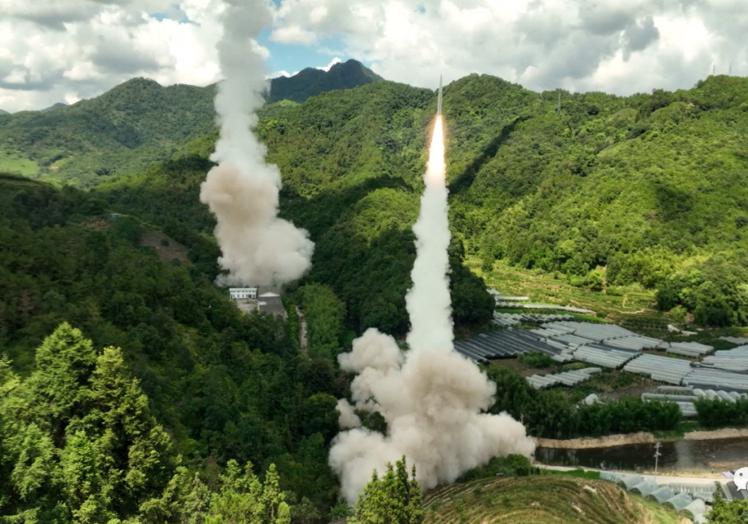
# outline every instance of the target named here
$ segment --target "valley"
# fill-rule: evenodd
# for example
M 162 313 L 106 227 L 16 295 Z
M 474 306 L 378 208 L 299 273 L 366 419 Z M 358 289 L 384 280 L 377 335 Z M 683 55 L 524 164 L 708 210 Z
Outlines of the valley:
M 121 514 L 156 522 L 184 518 L 181 507 L 200 493 L 213 500 L 243 492 L 240 470 L 248 463 L 268 482 L 272 464 L 294 522 L 325 522 L 349 511 L 327 456 L 338 429 L 337 400 L 347 397 L 354 376 L 340 369 L 337 359 L 367 327 L 391 333 L 401 345 L 411 326 L 405 300 L 416 255 L 413 232 L 425 164 L 426 133 L 436 98 L 432 91 L 372 77 L 359 68 L 365 83 L 266 103 L 259 111 L 257 134 L 283 175 L 280 215 L 307 229 L 316 245 L 309 274 L 284 288 L 285 319 L 238 312 L 224 288 L 217 287 L 219 247 L 213 234 L 216 221 L 198 197 L 215 144 L 213 87 L 162 86 L 151 80 L 133 79 L 94 99 L 44 111 L 0 115 L 0 378 L 0 452 L 0 475 L 13 480 L 0 488 L 0 509 L 44 521 L 57 518 L 55 496 L 74 491 L 72 471 L 92 487 L 65 500 L 71 511 L 91 511 L 91 522 Z M 589 309 L 575 320 L 614 323 L 646 337 L 711 344 L 719 351 L 739 346 L 719 338 L 747 336 L 748 308 L 745 190 L 748 87 L 745 78 L 712 75 L 691 89 L 621 97 L 599 93 L 536 92 L 489 75 L 469 75 L 444 87 L 451 240 L 448 252 L 452 313 L 459 340 L 490 330 L 495 313 L 524 313 L 518 309 L 496 308 L 487 288 L 539 302 Z M 658 439 L 696 429 L 748 424 L 746 402 L 703 404 L 695 420 L 686 420 L 673 402 L 644 402 L 640 397 L 662 383 L 613 368 L 575 387 L 531 388 L 526 376 L 578 370 L 580 362 L 545 362 L 517 357 L 483 363 L 481 369 L 497 386 L 489 414 L 509 413 L 536 437 L 558 439 L 649 431 Z M 491 521 L 596 522 L 616 507 L 608 522 L 679 522 L 684 516 L 600 480 L 512 473 L 506 478 L 461 482 L 424 494 L 425 522 Z M 150 463 L 122 460 L 100 470 L 84 468 L 87 446 L 105 450 L 107 430 L 116 433 L 122 455 L 141 453 L 130 444 L 143 426 L 154 437 L 136 441 L 154 457 Z M 68 357 L 44 359 L 44 351 L 67 356 L 74 348 L 92 347 L 75 382 L 67 381 Z M 116 401 L 92 405 L 86 399 L 106 392 L 92 377 L 107 372 L 114 384 L 138 384 L 112 392 Z M 116 432 L 119 402 L 132 402 L 138 423 Z M 386 430 L 381 415 L 359 412 L 364 429 Z M 599 406 L 578 405 L 591 392 L 608 398 Z M 123 484 L 158 470 L 150 484 Z M 688 336 L 667 332 L 669 324 L 696 334 Z M 71 436 L 83 426 L 89 438 Z M 189 487 L 193 473 L 204 483 Z

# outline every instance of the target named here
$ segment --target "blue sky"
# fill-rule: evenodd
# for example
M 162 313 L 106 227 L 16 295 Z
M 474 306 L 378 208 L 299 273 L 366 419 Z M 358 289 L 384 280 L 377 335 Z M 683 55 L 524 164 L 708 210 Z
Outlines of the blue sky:
M 327 65 L 335 56 L 343 61 L 353 57 L 346 56 L 343 43 L 338 37 L 326 38 L 312 45 L 300 44 L 288 44 L 276 42 L 270 39 L 270 30 L 264 30 L 257 41 L 269 50 L 270 54 L 266 64 L 266 69 L 269 74 L 279 71 L 286 71 L 292 74 L 306 67 L 317 67 Z

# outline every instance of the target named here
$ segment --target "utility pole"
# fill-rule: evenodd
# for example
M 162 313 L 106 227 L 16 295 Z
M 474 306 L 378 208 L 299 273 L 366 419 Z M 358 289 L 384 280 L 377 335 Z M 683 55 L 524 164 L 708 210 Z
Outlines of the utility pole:
M 655 475 L 657 474 L 658 470 L 658 466 L 659 458 L 661 455 L 660 451 L 661 445 L 661 444 L 658 440 L 655 445 L 655 452 L 654 456 L 655 460 Z
M 561 109 L 561 93 L 560 88 L 557 94 L 557 105 L 556 112 L 559 113 L 560 113 Z

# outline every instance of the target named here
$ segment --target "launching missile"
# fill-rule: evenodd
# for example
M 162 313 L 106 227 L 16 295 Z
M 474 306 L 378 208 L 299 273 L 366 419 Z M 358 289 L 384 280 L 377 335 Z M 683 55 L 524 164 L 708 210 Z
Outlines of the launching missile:
M 440 79 L 438 91 L 437 106 L 437 113 L 439 116 L 442 112 L 442 75 L 440 75 Z

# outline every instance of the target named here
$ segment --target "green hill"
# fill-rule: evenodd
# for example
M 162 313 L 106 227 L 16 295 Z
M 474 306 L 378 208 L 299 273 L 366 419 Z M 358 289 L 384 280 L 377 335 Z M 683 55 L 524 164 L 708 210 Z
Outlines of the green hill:
M 597 93 L 533 92 L 491 76 L 471 75 L 445 87 L 452 228 L 470 258 L 489 277 L 498 258 L 520 267 L 561 275 L 575 287 L 625 297 L 627 287 L 656 289 L 658 306 L 678 320 L 691 313 L 698 323 L 712 325 L 748 325 L 748 279 L 746 229 L 748 222 L 748 162 L 743 139 L 748 129 L 748 79 L 721 76 L 711 77 L 689 90 L 620 97 Z M 425 139 L 436 101 L 433 92 L 390 82 L 378 82 L 352 89 L 325 93 L 300 104 L 282 102 L 265 107 L 257 130 L 268 147 L 268 159 L 280 166 L 284 179 L 282 211 L 310 231 L 318 245 L 313 277 L 332 283 L 367 323 L 402 328 L 403 315 L 381 314 L 400 298 L 403 287 L 385 278 L 381 296 L 371 298 L 355 283 L 361 274 L 353 260 L 371 260 L 370 272 L 391 264 L 407 266 L 412 255 L 407 231 L 415 216 L 425 158 Z M 196 197 L 215 134 L 188 143 L 168 164 L 105 185 L 115 203 L 158 216 L 162 200 L 174 200 L 173 214 L 192 214 L 195 225 L 204 226 L 208 220 Z M 125 197 L 130 188 L 137 188 L 139 196 Z
M 748 159 L 743 142 L 748 128 L 748 78 L 712 76 L 692 89 L 621 97 L 598 93 L 534 92 L 491 76 L 470 75 L 445 87 L 451 213 L 455 257 L 465 256 L 490 279 L 507 264 L 561 276 L 576 288 L 623 297 L 642 288 L 656 291 L 657 306 L 675 319 L 710 325 L 748 325 L 748 206 Z M 407 327 L 402 297 L 409 284 L 407 273 L 413 254 L 409 228 L 415 216 L 425 159 L 425 139 L 435 104 L 434 92 L 385 81 L 315 95 L 300 104 L 285 99 L 262 109 L 257 131 L 268 147 L 268 156 L 283 172 L 282 212 L 310 231 L 317 245 L 312 279 L 330 284 L 347 305 L 353 329 L 374 325 L 402 333 Z M 212 220 L 196 197 L 215 139 L 210 90 L 185 86 L 161 87 L 154 82 L 136 78 L 93 100 L 47 112 L 6 115 L 0 121 L 0 170 L 93 186 L 116 208 L 168 228 L 189 246 L 187 237 L 204 239 L 212 230 Z M 461 323 L 485 319 L 485 300 L 456 300 L 456 315 Z M 471 297 L 475 281 L 456 270 L 455 286 Z
M 0 111 L 0 171 L 40 178 L 60 184 L 68 184 L 89 188 L 112 176 L 141 171 L 154 163 L 167 159 L 186 141 L 213 131 L 214 127 L 213 99 L 216 86 L 200 87 L 184 85 L 162 86 L 152 80 L 136 78 L 117 86 L 103 95 L 68 106 L 60 103 L 40 111 L 27 111 L 10 114 Z M 309 68 L 291 77 L 272 79 L 270 95 L 273 101 L 285 99 L 300 101 L 329 90 L 349 88 L 382 80 L 359 62 L 350 60 L 335 65 L 328 71 Z
M 683 520 L 674 511 L 630 494 L 608 482 L 557 476 L 533 476 L 527 477 L 493 478 L 446 486 L 429 493 L 425 498 L 425 523 L 469 523 L 584 524 L 637 524 L 641 523 L 678 524 Z
M 184 464 L 210 478 L 216 478 L 216 464 L 224 465 L 227 460 L 252 461 L 259 470 L 274 462 L 284 478 L 283 487 L 306 497 L 308 506 L 324 512 L 334 503 L 337 491 L 335 477 L 327 465 L 327 445 L 338 430 L 334 405 L 346 388 L 330 358 L 309 358 L 296 350 L 296 330 L 275 318 L 264 315 L 244 315 L 214 283 L 194 252 L 200 245 L 192 243 L 190 255 L 199 263 L 184 262 L 183 257 L 170 257 L 148 245 L 149 237 L 172 243 L 154 226 L 129 215 L 112 213 L 99 196 L 69 188 L 59 190 L 34 180 L 0 174 L 0 411 L 0 516 L 14 508 L 44 506 L 44 496 L 11 496 L 21 473 L 13 474 L 16 484 L 4 482 L 19 456 L 4 445 L 12 440 L 14 448 L 23 444 L 11 434 L 11 423 L 18 424 L 17 407 L 46 431 L 50 426 L 40 423 L 26 406 L 41 406 L 69 417 L 49 396 L 16 402 L 10 393 L 18 389 L 10 369 L 25 377 L 39 367 L 35 349 L 64 321 L 82 330 L 98 351 L 107 346 L 121 347 L 125 363 L 146 395 L 142 400 L 169 432 L 170 445 L 184 457 Z M 60 463 L 56 454 L 43 468 L 54 476 Z M 56 429 L 55 442 L 63 441 L 64 425 Z M 61 496 L 52 484 L 52 505 Z M 215 247 L 205 258 L 215 263 Z M 65 395 L 73 395 L 68 384 Z
M 306 68 L 296 74 L 289 77 L 272 78 L 269 99 L 274 102 L 285 99 L 302 102 L 311 97 L 327 91 L 352 88 L 369 83 L 383 80 L 379 76 L 356 60 L 351 59 L 345 62 L 335 64 L 327 71 L 314 68 Z
M 163 87 L 152 80 L 137 78 L 120 85 L 98 97 L 68 106 L 56 106 L 49 110 L 19 112 L 0 120 L 0 170 L 78 186 L 91 187 L 99 180 L 113 175 L 141 170 L 147 166 L 168 157 L 183 141 L 209 132 L 213 127 L 213 89 L 181 85 Z

